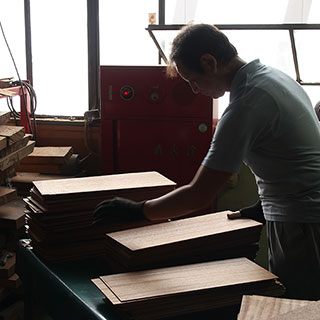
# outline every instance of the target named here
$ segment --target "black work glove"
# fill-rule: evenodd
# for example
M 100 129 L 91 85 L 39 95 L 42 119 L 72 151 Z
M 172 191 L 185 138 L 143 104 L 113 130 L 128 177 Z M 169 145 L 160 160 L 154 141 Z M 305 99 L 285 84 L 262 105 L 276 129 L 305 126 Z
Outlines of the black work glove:
M 114 223 L 126 223 L 131 222 L 140 221 L 146 218 L 143 213 L 144 205 L 146 201 L 139 202 L 135 202 L 131 200 L 118 197 L 112 199 L 103 201 L 97 205 L 94 211 L 94 217 L 93 224 L 104 225 Z
M 243 218 L 249 218 L 262 223 L 265 224 L 266 222 L 265 218 L 264 217 L 261 201 L 259 199 L 254 205 L 243 208 L 236 212 L 234 212 L 230 214 L 228 214 L 228 218 L 232 220 L 232 219 Z

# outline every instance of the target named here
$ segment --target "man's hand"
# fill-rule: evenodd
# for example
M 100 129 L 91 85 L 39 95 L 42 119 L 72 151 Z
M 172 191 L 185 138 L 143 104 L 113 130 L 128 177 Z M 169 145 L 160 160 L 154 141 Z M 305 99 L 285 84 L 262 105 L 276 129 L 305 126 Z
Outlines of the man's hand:
M 112 199 L 103 201 L 97 205 L 94 211 L 94 217 L 93 224 L 104 225 L 114 223 L 124 223 L 133 222 L 141 220 L 146 219 L 143 212 L 144 205 L 145 201 L 140 202 L 136 202 L 126 199 L 117 197 Z
M 227 215 L 230 220 L 241 218 L 249 218 L 255 220 L 264 224 L 266 223 L 264 216 L 260 199 L 255 205 L 243 208 L 238 211 L 232 213 Z

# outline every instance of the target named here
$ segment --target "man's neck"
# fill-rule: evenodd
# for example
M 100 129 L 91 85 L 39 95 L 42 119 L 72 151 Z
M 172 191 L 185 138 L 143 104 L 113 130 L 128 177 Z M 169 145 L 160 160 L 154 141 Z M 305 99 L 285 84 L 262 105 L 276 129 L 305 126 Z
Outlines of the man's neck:
M 230 91 L 232 81 L 235 75 L 240 68 L 246 64 L 246 62 L 239 57 L 237 55 L 235 58 L 231 60 L 231 61 L 226 67 L 224 71 L 227 85 L 227 90 Z

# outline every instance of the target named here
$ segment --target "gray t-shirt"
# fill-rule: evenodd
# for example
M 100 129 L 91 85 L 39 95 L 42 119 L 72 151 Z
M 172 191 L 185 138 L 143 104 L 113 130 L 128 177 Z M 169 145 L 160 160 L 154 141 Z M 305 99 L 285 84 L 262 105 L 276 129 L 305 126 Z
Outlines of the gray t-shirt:
M 238 172 L 243 161 L 249 166 L 255 176 L 266 220 L 273 221 L 302 222 L 320 222 L 320 125 L 308 96 L 298 83 L 280 71 L 261 64 L 259 60 L 254 60 L 238 70 L 232 82 L 230 93 L 230 104 L 223 114 L 219 122 L 208 153 L 202 164 L 207 167 L 222 171 L 233 172 Z

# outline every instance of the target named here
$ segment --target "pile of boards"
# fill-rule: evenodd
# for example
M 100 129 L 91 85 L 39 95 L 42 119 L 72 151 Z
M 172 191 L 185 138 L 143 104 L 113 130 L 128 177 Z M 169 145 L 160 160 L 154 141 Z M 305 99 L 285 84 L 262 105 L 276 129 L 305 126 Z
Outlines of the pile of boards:
M 241 303 L 241 299 L 244 294 L 253 294 L 271 296 L 281 296 L 284 292 L 283 286 L 277 281 L 277 277 L 246 258 L 237 258 L 208 262 L 198 263 L 186 265 L 132 272 L 106 275 L 91 280 L 99 288 L 105 297 L 105 301 L 109 304 L 125 319 L 150 320 L 166 318 L 225 307 L 233 306 Z
M 16 172 L 16 168 L 21 160 L 34 151 L 35 141 L 31 140 L 32 134 L 25 134 L 25 128 L 22 126 L 9 125 L 10 116 L 10 112 L 0 112 L 0 288 L 16 288 L 20 286 L 21 282 L 18 276 L 15 272 L 15 253 L 18 239 L 25 236 L 25 220 L 24 207 L 22 202 L 18 200 L 18 194 L 16 189 L 7 185 Z
M 139 172 L 137 173 L 120 174 L 86 177 L 37 181 L 33 181 L 33 186 L 30 192 L 30 196 L 24 199 L 28 211 L 26 215 L 29 236 L 32 240 L 32 246 L 46 260 L 54 262 L 72 260 L 95 256 L 104 255 L 104 243 L 105 233 L 144 225 L 150 223 L 146 220 L 137 221 L 136 223 L 120 221 L 102 226 L 92 226 L 93 212 L 96 205 L 107 198 L 122 197 L 136 201 L 140 201 L 158 197 L 173 190 L 176 184 L 157 172 Z
M 28 228 L 28 236 L 35 251 L 46 260 L 56 262 L 79 259 L 95 256 L 105 256 L 106 274 L 92 280 L 93 284 L 102 292 L 106 302 L 125 318 L 134 319 L 161 319 L 196 312 L 218 309 L 222 307 L 240 305 L 242 295 L 258 294 L 262 295 L 281 296 L 285 288 L 277 281 L 277 277 L 260 267 L 252 261 L 256 255 L 262 224 L 250 219 L 227 220 L 227 212 L 207 214 L 159 223 L 153 223 L 143 220 L 134 223 L 127 221 L 120 221 L 92 227 L 93 213 L 95 206 L 103 200 L 118 197 L 139 201 L 156 198 L 175 189 L 175 183 L 155 171 L 134 173 L 38 181 L 34 181 L 29 197 L 24 199 L 28 210 L 26 217 Z
M 227 217 L 228 211 L 213 213 L 151 225 L 106 234 L 105 245 L 106 262 L 110 269 L 113 273 L 141 270 L 148 268 L 157 268 L 167 266 L 178 265 L 222 259 L 241 257 L 246 257 L 252 260 L 254 259 L 259 248 L 258 244 L 262 228 L 262 224 L 250 219 L 243 219 L 229 220 Z
M 106 233 L 105 242 L 105 260 L 110 273 L 91 280 L 103 294 L 105 302 L 113 307 L 123 319 L 155 320 L 199 313 L 209 312 L 208 320 L 214 318 L 210 312 L 220 310 L 225 307 L 232 308 L 240 306 L 242 295 L 255 294 L 279 297 L 284 293 L 285 289 L 276 276 L 253 262 L 257 252 L 262 226 L 259 222 L 249 219 L 228 220 L 227 215 L 229 211 L 212 213 L 119 231 Z
M 21 160 L 29 155 L 34 150 L 35 142 L 31 140 L 31 135 L 25 133 L 25 128 L 22 126 L 15 126 L 6 124 L 10 119 L 10 112 L 0 112 L 0 186 L 6 186 L 9 178 L 13 177 L 15 174 L 15 170 Z M 0 203 L 6 203 L 8 199 L 1 199 L 10 196 L 9 189 L 5 189 L 0 191 Z M 11 193 L 16 193 L 13 189 Z
M 0 242 L 1 246 L 0 263 L 0 287 L 15 289 L 19 287 L 21 283 L 19 276 L 15 272 L 15 266 L 16 262 L 15 259 L 18 240 L 26 237 L 25 228 L 25 208 L 23 202 L 17 198 L 16 199 L 0 206 Z
M 17 166 L 16 171 L 21 172 L 33 172 L 45 174 L 60 175 L 72 175 L 76 174 L 79 169 L 79 155 L 73 153 L 73 147 L 69 146 L 46 146 L 42 147 L 35 147 L 32 153 L 20 161 L 19 165 Z

